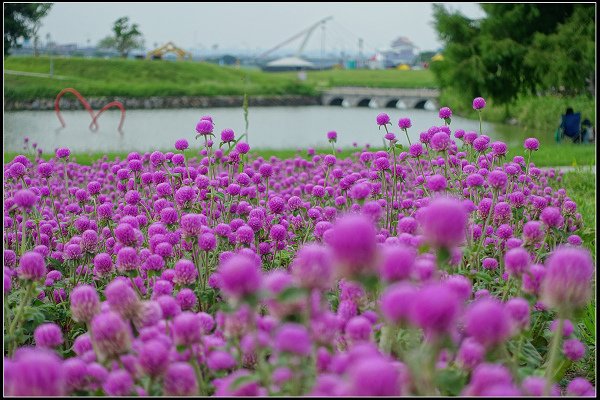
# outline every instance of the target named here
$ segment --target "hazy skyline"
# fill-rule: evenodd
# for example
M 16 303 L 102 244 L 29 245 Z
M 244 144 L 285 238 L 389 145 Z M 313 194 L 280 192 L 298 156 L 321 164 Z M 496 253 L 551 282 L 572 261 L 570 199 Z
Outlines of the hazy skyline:
M 88 44 L 95 45 L 104 37 L 110 34 L 113 23 L 119 17 L 128 16 L 131 22 L 137 23 L 144 36 L 146 48 L 151 48 L 156 44 L 161 45 L 169 41 L 187 49 L 211 50 L 217 44 L 219 50 L 236 49 L 252 53 L 273 47 L 327 16 L 333 16 L 333 20 L 328 22 L 324 33 L 319 29 L 315 30 L 306 46 L 306 51 L 319 51 L 323 41 L 326 52 L 336 51 L 356 52 L 358 48 L 358 37 L 364 39 L 364 53 L 370 53 L 379 48 L 388 47 L 393 40 L 400 36 L 407 36 L 421 51 L 437 49 L 442 46 L 432 25 L 433 20 L 432 3 L 229 3 L 56 3 L 42 22 L 39 36 L 44 43 L 48 32 L 57 43 L 76 43 L 81 46 Z M 443 3 L 472 18 L 478 18 L 484 15 L 477 3 Z M 283 50 L 296 51 L 303 39 L 298 39 L 286 46 Z

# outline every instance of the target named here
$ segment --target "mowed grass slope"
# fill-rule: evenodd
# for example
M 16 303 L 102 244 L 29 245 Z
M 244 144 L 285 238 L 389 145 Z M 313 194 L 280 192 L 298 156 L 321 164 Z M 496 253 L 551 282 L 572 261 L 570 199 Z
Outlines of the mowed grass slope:
M 73 87 L 86 96 L 117 96 L 130 97 L 242 95 L 246 92 L 250 95 L 266 95 L 295 94 L 308 95 L 315 94 L 311 85 L 300 83 L 288 76 L 218 66 L 212 64 L 186 61 L 176 62 L 142 60 L 62 58 L 56 58 L 54 62 L 54 75 L 67 77 L 65 80 L 4 74 L 5 81 L 4 92 L 5 100 L 28 100 L 38 98 L 54 98 L 60 90 L 66 87 Z M 30 57 L 10 57 L 5 60 L 5 70 L 45 73 L 49 73 L 49 59 L 45 57 L 34 58 Z
M 320 89 L 335 86 L 402 87 L 410 88 L 435 87 L 434 78 L 430 71 L 364 70 L 337 70 L 308 72 L 307 82 L 300 82 L 296 73 L 268 73 L 256 70 L 242 69 L 199 62 L 186 61 L 176 62 L 163 61 L 108 59 L 54 58 L 54 75 L 67 78 L 65 80 L 5 74 L 4 100 L 31 100 L 37 98 L 54 98 L 59 91 L 66 87 L 73 87 L 86 96 L 118 96 L 129 97 L 242 95 L 246 92 L 250 95 L 316 95 Z M 49 74 L 50 61 L 48 57 L 10 57 L 5 60 L 4 70 L 9 70 Z

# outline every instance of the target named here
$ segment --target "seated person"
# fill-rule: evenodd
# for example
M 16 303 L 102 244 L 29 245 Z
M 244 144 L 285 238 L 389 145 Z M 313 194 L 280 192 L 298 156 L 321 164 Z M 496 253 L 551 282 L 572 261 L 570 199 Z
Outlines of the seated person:
M 581 121 L 581 113 L 574 113 L 573 108 L 569 107 L 566 111 L 566 114 L 561 117 L 560 129 L 561 129 L 563 137 L 566 136 L 570 138 L 575 142 L 581 142 L 581 129 L 580 125 Z

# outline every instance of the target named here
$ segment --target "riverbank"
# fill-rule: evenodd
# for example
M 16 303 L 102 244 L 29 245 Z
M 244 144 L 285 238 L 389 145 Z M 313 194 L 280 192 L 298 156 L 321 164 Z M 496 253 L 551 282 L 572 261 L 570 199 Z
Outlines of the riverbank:
M 128 109 L 171 109 L 194 108 L 233 107 L 243 107 L 243 96 L 177 96 L 140 98 L 115 96 L 113 97 L 94 97 L 86 98 L 92 109 L 97 110 L 112 101 L 120 101 Z M 264 107 L 275 106 L 309 106 L 320 105 L 321 101 L 320 96 L 285 95 L 276 95 L 270 96 L 255 95 L 247 97 L 249 106 L 260 106 Z M 5 100 L 4 111 L 23 111 L 54 110 L 55 99 L 34 99 L 32 100 Z M 60 110 L 84 110 L 83 104 L 70 93 L 61 98 L 59 104 Z

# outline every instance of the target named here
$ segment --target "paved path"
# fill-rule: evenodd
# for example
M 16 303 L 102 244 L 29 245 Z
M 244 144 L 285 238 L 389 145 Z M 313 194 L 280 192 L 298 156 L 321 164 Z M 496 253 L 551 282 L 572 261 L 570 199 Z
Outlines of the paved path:
M 66 77 L 57 75 L 53 75 L 42 73 L 37 73 L 21 71 L 8 70 L 4 70 L 5 74 L 21 76 L 41 77 L 44 78 L 51 78 L 55 79 L 62 80 L 66 79 Z
M 547 167 L 543 167 L 540 169 L 544 170 L 548 170 L 552 168 L 552 169 L 559 170 L 566 172 L 586 172 L 596 174 L 596 167 L 595 165 L 593 166 L 576 166 L 578 167 L 570 166 L 565 166 Z

